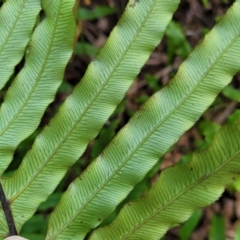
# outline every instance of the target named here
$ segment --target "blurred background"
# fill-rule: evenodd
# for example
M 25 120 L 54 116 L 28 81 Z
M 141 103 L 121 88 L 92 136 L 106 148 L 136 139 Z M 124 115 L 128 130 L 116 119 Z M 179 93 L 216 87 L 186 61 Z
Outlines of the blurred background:
M 219 20 L 234 1 L 226 0 L 182 0 L 180 5 L 169 26 L 162 41 L 152 54 L 140 73 L 135 80 L 123 100 L 114 113 L 106 123 L 96 139 L 90 143 L 84 154 L 68 172 L 53 194 L 39 208 L 35 216 L 24 225 L 21 235 L 33 240 L 43 240 L 47 227 L 47 220 L 49 215 L 58 202 L 62 193 L 67 187 L 98 155 L 118 131 L 123 127 L 138 108 L 154 93 L 167 84 L 177 71 L 179 66 L 204 36 Z M 77 27 L 74 53 L 66 69 L 64 80 L 58 91 L 55 101 L 49 106 L 38 129 L 19 146 L 15 154 L 15 159 L 9 167 L 7 174 L 11 175 L 19 165 L 24 155 L 30 148 L 35 137 L 56 113 L 61 104 L 71 92 L 73 88 L 80 80 L 84 74 L 88 65 L 105 42 L 113 28 L 117 23 L 127 3 L 127 0 L 82 0 L 77 2 L 75 9 L 77 21 Z M 147 175 L 144 180 L 137 185 L 127 198 L 118 208 L 103 224 L 108 224 L 113 220 L 123 203 L 144 196 L 149 189 L 155 182 L 163 169 L 174 164 L 184 164 L 189 161 L 193 152 L 207 147 L 212 141 L 215 133 L 224 123 L 233 121 L 240 116 L 240 74 L 233 78 L 232 84 L 225 88 L 212 105 L 192 128 L 183 135 L 180 139 Z M 240 179 L 227 188 L 221 198 L 215 203 L 205 209 L 197 210 L 187 222 L 170 230 L 163 239 L 170 240 L 178 239 L 183 240 L 191 239 L 196 240 L 208 239 L 213 240 L 222 240 L 229 239 L 240 240 Z M 16 67 L 15 75 L 19 70 L 23 63 Z M 1 94 L 1 101 L 4 95 L 4 90 Z

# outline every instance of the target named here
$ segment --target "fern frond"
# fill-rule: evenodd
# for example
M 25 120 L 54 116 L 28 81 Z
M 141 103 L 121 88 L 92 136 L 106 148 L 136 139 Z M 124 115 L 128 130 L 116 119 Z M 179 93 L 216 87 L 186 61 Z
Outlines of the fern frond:
M 14 67 L 18 64 L 22 57 L 26 47 L 30 39 L 31 33 L 36 21 L 37 16 L 41 8 L 40 1 L 32 0 L 9 0 L 1 6 L 0 15 L 0 74 L 0 89 L 2 89 L 5 84 L 8 80 L 14 71 Z
M 157 240 L 161 238 L 170 227 L 180 223 L 186 221 L 197 208 L 204 207 L 215 201 L 219 198 L 227 184 L 235 181 L 240 172 L 240 119 L 238 121 L 230 125 L 223 127 L 216 135 L 215 139 L 211 146 L 206 150 L 200 153 L 194 154 L 192 160 L 186 165 L 182 167 L 178 165 L 168 168 L 162 172 L 156 184 L 149 192 L 146 197 L 138 201 L 126 204 L 114 222 L 108 226 L 96 230 L 92 235 L 91 240 L 104 239 L 112 240 L 121 239 L 146 239 Z
M 90 140 L 96 136 L 105 122 L 115 109 L 143 65 L 148 59 L 151 52 L 158 44 L 166 28 L 172 17 L 173 13 L 178 6 L 179 0 L 169 1 L 163 1 L 164 5 L 159 1 L 152 0 L 150 1 L 142 1 L 133 8 L 129 6 L 120 21 L 113 31 L 108 41 L 90 65 L 84 77 L 71 94 L 60 109 L 58 114 L 54 117 L 50 123 L 37 138 L 33 146 L 24 159 L 22 164 L 19 169 L 11 179 L 3 179 L 4 190 L 11 204 L 12 211 L 17 224 L 17 229 L 20 229 L 22 225 L 35 211 L 38 205 L 53 191 L 68 169 L 82 154 Z M 29 204 L 25 204 L 26 197 Z
M 213 30 L 207 35 L 205 39 L 192 53 L 180 68 L 174 79 L 164 88 L 149 99 L 133 117 L 130 121 L 118 134 L 102 153 L 87 169 L 82 175 L 71 184 L 53 213 L 50 217 L 48 234 L 47 239 L 59 239 L 74 238 L 83 239 L 87 232 L 98 225 L 104 218 L 108 216 L 133 188 L 157 162 L 159 159 L 200 116 L 214 100 L 219 92 L 230 82 L 232 77 L 240 68 L 239 56 L 240 50 L 240 4 L 238 0 Z M 167 4 L 165 1 L 159 1 L 159 9 Z
M 43 1 L 43 7 L 46 12 L 46 18 L 36 29 L 29 44 L 29 52 L 26 57 L 26 62 L 24 67 L 21 72 L 17 75 L 11 86 L 7 92 L 3 103 L 0 110 L 0 150 L 1 154 L 0 175 L 3 173 L 11 161 L 15 150 L 19 143 L 35 131 L 47 106 L 53 101 L 56 92 L 62 81 L 65 67 L 71 56 L 75 31 L 74 17 L 63 8 L 72 9 L 72 5 L 68 6 L 69 2 L 59 1 Z
M 57 90 L 62 81 L 65 67 L 71 56 L 73 50 L 73 46 L 75 31 L 75 19 L 72 11 L 75 0 L 46 0 L 41 2 L 46 15 L 45 20 L 37 27 L 32 36 L 29 46 L 29 52 L 26 57 L 26 62 L 24 67 L 15 79 L 8 91 L 0 110 L 0 149 L 1 155 L 0 174 L 2 174 L 9 164 L 12 159 L 15 150 L 19 143 L 33 132 L 37 127 L 48 104 L 52 102 L 55 96 Z M 14 183 L 9 190 L 8 186 L 5 191 L 12 191 L 11 188 L 15 189 L 19 185 Z M 24 173 L 21 177 L 21 182 L 26 181 L 28 176 Z M 17 216 L 23 219 L 24 213 Z M 33 165 L 37 159 L 31 159 Z M 4 218 L 0 218 L 0 226 L 3 220 L 4 222 Z M 39 151 L 45 151 L 45 149 L 39 149 Z

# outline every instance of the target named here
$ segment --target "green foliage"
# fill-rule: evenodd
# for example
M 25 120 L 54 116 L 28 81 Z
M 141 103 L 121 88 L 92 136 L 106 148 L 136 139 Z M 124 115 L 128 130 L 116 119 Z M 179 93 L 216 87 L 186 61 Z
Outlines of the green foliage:
M 2 203 L 0 210 L 0 239 L 9 235 L 9 220 L 4 209 L 10 207 L 15 225 L 18 232 L 23 228 L 26 237 L 34 239 L 42 239 L 32 233 L 33 227 L 38 232 L 46 231 L 46 239 L 84 239 L 87 234 L 91 234 L 90 239 L 159 239 L 170 227 L 187 220 L 196 209 L 208 205 L 219 197 L 227 184 L 235 180 L 240 171 L 239 160 L 239 147 L 240 119 L 219 130 L 212 145 L 203 152 L 193 155 L 192 160 L 183 166 L 177 165 L 162 172 L 158 181 L 142 199 L 126 204 L 112 223 L 91 233 L 96 228 L 113 212 L 119 204 L 131 194 L 131 199 L 140 198 L 143 191 L 147 192 L 146 179 L 158 170 L 160 164 L 159 160 L 196 121 L 213 102 L 218 94 L 229 84 L 232 78 L 240 69 L 239 55 L 240 49 L 240 0 L 236 1 L 226 14 L 192 53 L 188 57 L 169 84 L 150 97 L 134 115 L 126 126 L 114 137 L 119 120 L 115 118 L 109 125 L 102 128 L 114 111 L 116 116 L 118 112 L 117 106 L 121 103 L 126 92 L 150 55 L 159 43 L 180 1 L 153 0 L 149 1 L 130 0 L 124 13 L 105 45 L 101 48 L 88 68 L 84 76 L 61 106 L 57 113 L 36 138 L 31 148 L 24 157 L 20 166 L 12 176 L 3 175 L 12 160 L 16 148 L 26 137 L 33 136 L 47 107 L 53 100 L 58 88 L 71 91 L 71 86 L 61 84 L 65 67 L 72 54 L 75 29 L 75 20 L 72 12 L 75 0 L 42 0 L 41 4 L 33 0 L 9 0 L 1 7 L 0 18 L 0 68 L 3 73 L 0 78 L 1 88 L 8 81 L 17 63 L 24 57 L 24 67 L 14 79 L 5 96 L 0 111 L 0 150 L 1 156 L 0 169 L 1 177 L 0 182 L 7 199 L 7 204 Z M 71 183 L 60 199 L 59 192 L 51 195 L 65 175 L 69 168 L 79 160 L 88 145 L 95 138 L 95 144 L 91 155 L 95 159 L 81 175 Z M 170 57 L 177 53 L 184 59 L 189 53 L 190 48 L 185 39 L 180 26 L 172 22 L 168 29 L 169 44 L 178 48 L 178 39 L 185 47 L 183 52 L 168 52 Z M 45 211 L 58 204 L 50 216 L 47 225 L 40 224 L 43 215 L 34 214 L 36 210 Z M 94 18 L 106 14 L 106 10 L 99 10 L 86 17 Z M 215 126 L 209 135 L 205 134 L 210 143 L 219 126 Z M 159 90 L 149 75 L 147 79 L 152 90 Z M 36 23 L 41 7 L 45 14 L 44 19 Z M 190 234 L 182 229 L 182 239 Z M 189 222 L 193 229 L 198 218 Z M 99 156 L 100 149 L 105 148 Z
M 180 230 L 179 235 L 181 240 L 187 240 L 189 239 L 191 234 L 197 225 L 199 221 L 202 216 L 202 211 L 199 209 L 195 211 L 192 215 L 183 225 Z
M 149 74 L 147 74 L 146 73 L 145 78 L 149 86 L 152 90 L 157 91 L 160 89 L 159 85 L 157 81 L 157 78 Z
M 237 229 L 235 233 L 234 240 L 240 240 L 240 224 L 238 223 Z
M 166 35 L 168 38 L 168 43 L 167 47 L 168 57 L 168 59 L 170 63 L 174 55 L 175 54 L 179 56 L 183 59 L 184 59 L 188 56 L 191 51 L 191 47 L 187 40 L 186 39 L 182 29 L 180 25 L 174 21 L 172 21 L 169 25 L 166 31 Z
M 220 124 L 213 122 L 212 122 L 208 120 L 203 120 L 199 125 L 199 129 L 202 134 L 204 137 L 204 141 L 200 143 L 199 144 L 199 149 L 203 149 L 210 145 L 211 144 L 216 133 L 220 128 Z
M 211 225 L 210 229 L 209 240 L 216 240 L 216 239 L 220 240 L 224 240 L 226 239 L 225 232 L 225 224 L 223 216 L 220 216 L 214 215 L 212 219 Z
M 104 16 L 110 15 L 116 13 L 117 10 L 109 7 L 110 6 L 101 6 L 97 7 L 93 8 L 95 9 L 89 10 L 85 8 L 80 8 L 78 12 L 77 19 L 82 20 L 92 20 L 97 19 Z
M 224 96 L 225 96 L 237 102 L 240 102 L 240 91 L 236 89 L 231 86 L 228 86 L 224 88 L 222 92 Z
M 79 55 L 94 56 L 96 55 L 99 50 L 99 48 L 92 45 L 88 43 L 82 42 L 78 42 L 76 48 L 75 53 Z

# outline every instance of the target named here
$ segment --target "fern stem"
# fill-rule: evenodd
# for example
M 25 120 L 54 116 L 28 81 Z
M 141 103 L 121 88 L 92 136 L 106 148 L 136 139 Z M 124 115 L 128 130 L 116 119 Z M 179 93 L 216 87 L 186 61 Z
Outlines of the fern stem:
M 6 219 L 9 230 L 9 236 L 19 235 L 18 234 L 15 225 L 11 209 L 10 210 L 10 205 L 8 200 L 7 199 L 1 184 L 0 182 L 0 201 L 2 205 L 2 206 Z

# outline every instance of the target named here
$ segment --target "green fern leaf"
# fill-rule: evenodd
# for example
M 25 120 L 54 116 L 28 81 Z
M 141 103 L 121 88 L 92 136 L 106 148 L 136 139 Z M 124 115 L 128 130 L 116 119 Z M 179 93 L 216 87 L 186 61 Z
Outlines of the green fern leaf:
M 21 59 L 28 43 L 30 39 L 31 33 L 36 21 L 37 16 L 41 8 L 40 1 L 32 0 L 9 0 L 1 7 L 0 14 L 0 74 L 1 72 L 0 81 L 0 90 L 5 84 L 9 78 L 12 74 L 15 66 Z
M 19 143 L 31 134 L 37 127 L 47 106 L 53 101 L 56 92 L 63 79 L 64 69 L 72 54 L 73 42 L 75 31 L 74 17 L 60 8 L 57 9 L 59 3 L 51 1 L 43 1 L 43 8 L 46 9 L 46 18 L 36 29 L 29 44 L 29 52 L 26 57 L 25 66 L 15 79 L 5 96 L 5 100 L 2 105 L 0 111 L 0 150 L 1 154 L 0 175 L 3 173 L 11 161 L 15 150 Z M 67 7 L 68 1 L 61 8 Z M 72 9 L 72 4 L 66 9 Z
M 113 239 L 146 239 L 157 240 L 161 238 L 170 227 L 180 223 L 186 221 L 197 208 L 204 207 L 217 200 L 224 190 L 225 186 L 235 180 L 240 172 L 240 119 L 233 124 L 224 127 L 218 132 L 212 145 L 208 149 L 203 152 L 193 155 L 193 159 L 186 165 L 182 167 L 178 165 L 168 168 L 162 172 L 157 183 L 149 192 L 146 197 L 138 201 L 126 204 L 114 222 L 108 226 L 96 230 L 92 235 L 91 240 L 104 239 L 110 240 Z
M 232 76 L 238 72 L 240 67 L 239 57 L 240 49 L 240 14 L 240 4 L 238 0 L 215 28 L 210 32 L 202 43 L 193 52 L 180 68 L 175 78 L 170 84 L 154 95 L 147 102 L 134 116 L 130 121 L 119 133 L 102 153 L 87 169 L 80 177 L 71 184 L 53 213 L 50 217 L 48 234 L 47 239 L 58 239 L 75 238 L 82 239 L 90 229 L 95 227 L 114 210 L 118 203 L 122 201 L 133 188 L 157 162 L 159 159 L 200 116 L 214 100 L 217 95 L 231 80 Z M 168 1 L 158 1 L 159 5 L 154 12 L 166 5 Z
M 26 62 L 24 67 L 15 79 L 8 91 L 6 95 L 5 100 L 0 109 L 0 150 L 1 154 L 0 171 L 1 175 L 12 159 L 15 150 L 19 143 L 33 132 L 38 125 L 45 110 L 49 103 L 53 101 L 56 92 L 63 78 L 64 69 L 71 56 L 73 49 L 73 41 L 75 33 L 75 20 L 73 13 L 74 0 L 56 0 L 54 1 L 42 1 L 42 5 L 46 15 L 45 19 L 36 29 L 31 38 L 29 52 L 26 57 Z M 6 231 L 5 226 L 1 229 L 3 225 L 1 223 L 5 219 L 0 217 L 0 231 Z M 21 182 L 28 179 L 25 173 L 21 177 Z M 7 191 L 13 193 L 11 189 L 7 187 Z M 11 188 L 19 186 L 14 183 Z M 22 212 L 21 216 L 20 219 L 24 219 Z M 32 159 L 34 166 L 35 164 L 35 159 Z M 39 150 L 44 152 L 44 149 Z M 3 214 L 1 209 L 0 214 Z
M 173 13 L 178 6 L 179 0 L 170 1 L 164 1 L 164 6 L 153 0 L 151 1 L 142 1 L 133 8 L 129 7 L 118 24 L 113 31 L 108 41 L 89 67 L 84 77 L 65 102 L 56 116 L 37 138 L 33 146 L 24 159 L 22 164 L 12 178 L 2 180 L 5 192 L 10 202 L 14 217 L 16 219 L 17 229 L 20 229 L 22 225 L 35 211 L 38 205 L 53 191 L 68 169 L 82 154 L 90 140 L 96 136 L 100 129 L 122 99 L 125 93 L 153 50 L 159 42 L 167 26 L 171 19 Z M 29 204 L 23 204 L 27 197 Z M 133 57 L 137 60 L 132 61 Z

